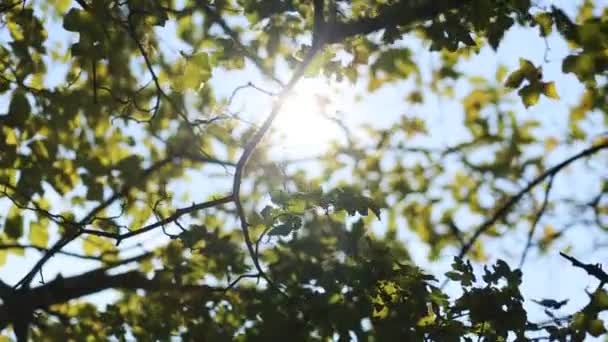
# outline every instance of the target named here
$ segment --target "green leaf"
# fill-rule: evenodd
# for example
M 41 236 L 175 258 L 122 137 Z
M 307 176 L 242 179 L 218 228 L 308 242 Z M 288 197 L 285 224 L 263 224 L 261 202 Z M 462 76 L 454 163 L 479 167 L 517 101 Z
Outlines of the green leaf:
M 560 99 L 560 97 L 556 89 L 555 83 L 553 81 L 551 82 L 543 83 L 543 94 L 548 97 L 554 99 Z
M 539 24 L 541 35 L 541 36 L 545 37 L 551 34 L 552 30 L 553 21 L 552 16 L 548 13 L 541 13 L 537 15 L 536 15 L 534 19 L 537 24 Z
M 298 216 L 293 215 L 289 215 L 285 218 L 284 218 L 282 223 L 274 227 L 268 234 L 270 236 L 287 236 L 292 232 L 298 229 L 302 226 L 302 219 Z
M 96 181 L 94 181 L 89 184 L 87 188 L 86 199 L 90 201 L 102 201 L 104 197 L 104 189 L 103 184 L 100 183 Z
M 532 82 L 540 78 L 541 76 L 540 69 L 535 67 L 533 63 L 528 60 L 522 58 L 521 57 L 519 61 L 520 63 L 520 70 L 528 81 Z
M 56 8 L 57 8 L 58 12 L 62 13 L 67 10 L 70 6 L 72 2 L 72 0 L 57 0 L 55 4 Z
M 207 230 L 204 226 L 194 225 L 188 230 L 184 231 L 179 235 L 179 239 L 183 241 L 185 245 L 189 248 L 193 248 L 197 243 L 205 238 L 207 234 Z
M 20 210 L 16 206 L 12 206 L 5 221 L 4 230 L 7 236 L 15 240 L 19 239 L 23 234 L 23 218 Z
M 595 57 L 591 54 L 587 53 L 576 55 L 570 55 L 565 58 L 562 63 L 562 71 L 565 73 L 574 73 L 581 82 L 594 82 L 595 74 L 597 71 L 596 61 Z
M 48 227 L 49 221 L 45 219 L 40 219 L 42 220 L 32 222 L 30 223 L 29 232 L 29 239 L 32 244 L 36 246 L 43 247 L 47 247 L 49 239 L 49 234 Z
M 72 8 L 64 17 L 63 26 L 65 30 L 73 32 L 77 32 L 81 31 L 86 28 L 88 23 L 90 23 L 90 16 L 86 11 L 77 9 L 78 8 Z
M 176 80 L 179 84 L 179 88 L 186 89 L 199 90 L 212 76 L 211 66 L 208 54 L 201 52 L 186 58 L 185 65 L 183 72 Z
M 446 275 L 449 279 L 461 282 L 462 286 L 471 286 L 476 280 L 471 263 L 467 259 L 466 263 L 460 258 L 454 257 L 454 260 L 452 264 L 452 271 L 447 271 Z
M 601 310 L 607 310 L 608 308 L 608 292 L 606 292 L 606 290 L 601 289 L 592 294 L 592 302 L 594 306 Z
M 591 335 L 595 337 L 598 337 L 603 334 L 606 333 L 606 328 L 605 328 L 603 320 L 599 319 L 593 319 L 595 320 L 591 320 L 588 324 L 587 332 Z
M 26 97 L 24 92 L 20 91 L 14 91 L 11 101 L 9 105 L 8 114 L 4 119 L 4 122 L 7 126 L 16 127 L 22 126 L 27 120 L 30 115 L 31 107 L 27 98 Z
M 505 86 L 511 88 L 519 88 L 524 79 L 525 75 L 521 70 L 517 70 L 510 74 L 505 82 Z
M 381 214 L 379 205 L 375 203 L 373 199 L 362 195 L 355 189 L 350 187 L 345 187 L 336 189 L 322 197 L 321 202 L 333 206 L 336 211 L 345 210 L 348 214 L 352 216 L 356 214 L 359 214 L 363 216 L 367 216 L 370 209 L 376 216 L 379 220 Z
M 520 96 L 526 108 L 535 105 L 538 101 L 540 94 L 540 90 L 538 86 L 532 85 L 527 85 L 519 90 L 518 93 Z
M 88 256 L 93 256 L 98 251 L 98 247 L 95 243 L 92 238 L 87 238 L 83 240 L 83 244 L 82 246 L 84 254 Z

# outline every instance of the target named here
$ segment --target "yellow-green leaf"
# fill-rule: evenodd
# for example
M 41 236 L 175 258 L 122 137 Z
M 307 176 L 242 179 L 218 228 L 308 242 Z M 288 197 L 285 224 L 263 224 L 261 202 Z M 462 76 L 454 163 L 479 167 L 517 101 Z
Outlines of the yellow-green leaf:
M 188 57 L 185 64 L 182 75 L 176 80 L 181 89 L 187 89 L 198 90 L 211 76 L 211 66 L 208 54 L 204 53 L 199 53 Z
M 72 0 L 57 0 L 56 5 L 57 10 L 61 13 L 65 12 L 71 5 L 72 4 Z
M 556 87 L 554 82 L 546 82 L 548 83 L 543 83 L 543 94 L 549 98 L 558 99 L 560 98 L 558 93 L 557 92 Z
M 518 93 L 520 96 L 526 108 L 535 105 L 538 101 L 540 94 L 540 88 L 534 85 L 527 85 L 519 90 Z
M 511 88 L 517 88 L 520 86 L 524 79 L 524 73 L 520 70 L 518 70 L 510 74 L 505 82 L 505 86 Z
M 545 37 L 551 34 L 552 30 L 553 21 L 551 15 L 547 13 L 541 13 L 537 15 L 536 15 L 534 19 L 539 25 L 541 34 L 541 36 Z
M 559 141 L 554 137 L 547 137 L 544 142 L 545 153 L 546 152 L 550 152 L 556 148 L 559 143 Z
M 520 70 L 527 76 L 525 77 L 533 76 L 533 73 L 536 73 L 538 70 L 531 61 L 521 58 L 519 60 L 520 66 Z
M 7 236 L 13 239 L 18 239 L 22 236 L 23 232 L 23 219 L 21 215 L 20 210 L 14 205 L 9 211 L 8 215 L 5 221 L 4 230 Z
M 90 256 L 94 255 L 97 252 L 98 248 L 98 247 L 91 238 L 86 238 L 88 239 L 84 239 L 82 248 L 85 255 Z
M 47 247 L 49 239 L 48 224 L 48 220 L 42 220 L 30 223 L 29 235 L 29 239 L 32 244 L 41 247 Z
M 505 77 L 507 72 L 507 68 L 503 65 L 501 63 L 497 69 L 495 75 L 495 80 L 498 82 L 502 82 Z

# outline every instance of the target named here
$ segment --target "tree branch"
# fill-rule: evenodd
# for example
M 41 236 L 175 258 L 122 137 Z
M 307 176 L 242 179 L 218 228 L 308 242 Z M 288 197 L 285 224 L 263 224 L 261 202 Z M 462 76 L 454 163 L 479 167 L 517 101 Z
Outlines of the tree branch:
M 231 28 L 218 12 L 206 3 L 200 0 L 197 0 L 197 4 L 205 11 L 212 21 L 218 24 L 222 29 L 237 46 L 240 51 L 261 71 L 263 75 L 275 82 L 281 86 L 285 84 L 269 69 L 265 66 L 264 62 L 261 58 L 250 51 L 241 41 L 238 33 Z
M 178 209 L 171 215 L 161 220 L 136 230 L 133 230 L 123 234 L 112 233 L 104 231 L 89 229 L 82 229 L 82 233 L 86 234 L 112 238 L 117 240 L 117 244 L 124 240 L 149 231 L 173 222 L 183 216 L 200 210 L 215 207 L 224 204 L 229 203 L 233 201 L 233 195 L 229 195 L 220 198 L 196 204 L 186 207 Z
M 24 287 L 28 287 L 34 277 L 49 259 L 71 242 L 80 236 L 85 231 L 82 227 L 86 225 L 100 212 L 107 208 L 117 200 L 126 195 L 131 189 L 134 184 L 125 184 L 121 190 L 115 193 L 92 210 L 79 221 L 75 223 L 66 222 L 64 225 L 68 233 L 62 237 L 52 246 L 48 250 L 32 268 L 13 288 Z M 169 157 L 155 163 L 144 171 L 141 176 L 141 179 L 145 179 L 158 169 L 172 161 L 174 157 Z
M 13 244 L 0 244 L 0 250 L 13 249 L 34 249 L 40 252 L 48 253 L 49 248 L 38 246 L 31 244 L 19 244 L 15 243 Z M 78 253 L 60 250 L 55 254 L 59 254 L 71 257 L 83 259 L 103 262 L 103 255 L 99 257 L 86 255 Z
M 540 220 L 547 208 L 549 199 L 549 195 L 552 187 L 555 175 L 549 177 L 547 186 L 545 190 L 544 195 L 543 201 L 541 207 L 537 212 L 535 216 L 529 231 L 527 238 L 526 244 L 522 253 L 521 260 L 520 258 L 519 268 L 522 267 L 526 259 L 528 253 L 532 245 L 532 240 L 537 226 Z
M 332 28 L 327 39 L 327 43 L 338 43 L 347 38 L 359 35 L 366 35 L 383 29 L 392 28 L 399 26 L 405 26 L 415 22 L 432 19 L 441 13 L 467 5 L 471 1 L 467 0 L 415 0 L 413 1 L 398 1 L 391 5 L 386 6 L 382 9 L 380 14 L 374 17 L 367 17 L 348 22 L 336 23 Z
M 608 274 L 602 270 L 601 264 L 587 264 L 580 261 L 575 258 L 568 255 L 560 251 L 561 256 L 571 262 L 574 267 L 577 267 L 582 269 L 592 276 L 599 280 L 602 285 L 608 282 Z
M 494 213 L 494 215 L 480 225 L 474 232 L 471 238 L 461 249 L 458 257 L 463 257 L 472 247 L 479 237 L 489 229 L 509 212 L 510 209 L 520 201 L 522 197 L 532 190 L 536 186 L 541 183 L 546 179 L 554 176 L 564 168 L 574 162 L 582 158 L 590 156 L 604 149 L 608 148 L 608 142 L 603 142 L 605 143 L 598 144 L 584 150 L 547 170 L 536 178 L 525 187 L 512 197 L 501 207 Z
M 295 71 L 290 80 L 281 92 L 270 113 L 251 139 L 245 146 L 243 152 L 238 160 L 233 181 L 233 186 L 232 193 L 244 238 L 248 251 L 256 269 L 260 275 L 272 286 L 276 287 L 272 281 L 267 277 L 260 264 L 250 234 L 245 212 L 240 199 L 240 191 L 244 170 L 251 154 L 253 153 L 260 142 L 270 128 L 274 120 L 279 113 L 286 99 L 302 76 L 316 55 L 318 51 L 322 49 L 325 44 L 324 35 L 317 36 L 320 41 L 314 41 L 306 56 Z M 320 18 L 316 14 L 314 18 Z

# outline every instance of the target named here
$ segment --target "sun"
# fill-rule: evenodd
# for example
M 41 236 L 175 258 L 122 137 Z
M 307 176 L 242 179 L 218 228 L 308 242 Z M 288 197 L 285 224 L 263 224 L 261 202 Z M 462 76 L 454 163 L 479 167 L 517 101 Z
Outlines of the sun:
M 286 99 L 273 125 L 275 134 L 274 140 L 281 150 L 290 154 L 300 156 L 317 154 L 325 150 L 331 141 L 344 139 L 344 133 L 336 121 L 341 120 L 346 106 L 339 84 L 316 78 L 308 78 L 300 81 Z

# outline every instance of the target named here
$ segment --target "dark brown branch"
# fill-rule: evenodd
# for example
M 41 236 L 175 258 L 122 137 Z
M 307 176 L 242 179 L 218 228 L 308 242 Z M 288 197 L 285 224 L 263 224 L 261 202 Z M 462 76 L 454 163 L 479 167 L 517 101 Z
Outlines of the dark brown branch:
M 138 271 L 130 271 L 125 273 L 114 275 L 108 275 L 105 271 L 96 270 L 73 277 L 65 278 L 58 278 L 41 287 L 34 288 L 31 291 L 32 302 L 36 303 L 37 308 L 45 308 L 54 304 L 63 303 L 84 296 L 102 291 L 108 289 L 152 289 L 156 288 L 155 284 Z
M 30 201 L 33 207 L 28 206 L 23 204 L 16 198 L 7 192 L 6 189 L 9 189 L 15 194 L 19 196 L 24 196 L 19 193 L 17 188 L 11 184 L 5 183 L 0 183 L 0 184 L 4 189 L 0 190 L 0 194 L 6 197 L 18 208 L 22 210 L 26 210 L 34 212 L 49 219 L 50 220 L 60 225 L 65 223 L 69 221 L 67 218 L 59 214 L 54 214 L 49 211 L 42 208 L 39 204 L 32 200 Z
M 256 90 L 268 96 L 273 97 L 279 95 L 275 93 L 262 88 L 258 86 L 257 86 L 251 82 L 249 82 L 245 84 L 237 87 L 233 90 L 228 100 L 227 104 L 230 105 L 234 100 L 239 92 L 245 89 L 251 88 Z
M 105 274 L 109 270 L 116 267 L 143 260 L 152 256 L 151 251 L 140 255 L 119 261 L 112 265 L 105 266 L 70 278 L 57 277 L 52 281 L 34 289 L 24 288 L 16 290 L 7 286 L 2 288 L 3 304 L 0 308 L 0 331 L 11 322 L 18 341 L 27 341 L 29 328 L 35 309 L 45 309 L 54 304 L 61 303 L 90 294 L 112 288 L 143 288 L 145 276 L 133 271 L 112 276 Z
M 554 176 L 564 168 L 574 162 L 582 158 L 590 156 L 604 149 L 608 148 L 608 143 L 601 143 L 586 149 L 554 166 L 547 170 L 536 178 L 525 187 L 513 196 L 492 215 L 489 219 L 484 222 L 474 231 L 473 235 L 470 239 L 461 249 L 458 257 L 463 257 L 472 247 L 479 237 L 489 229 L 509 212 L 511 208 L 517 204 L 520 200 L 536 186 L 541 183 L 546 179 Z
M 111 196 L 88 213 L 85 217 L 81 219 L 78 225 L 85 225 L 89 223 L 93 218 L 102 211 L 107 208 L 114 203 L 119 199 L 126 196 L 132 188 L 133 184 L 125 184 L 120 191 L 116 192 Z M 168 164 L 173 161 L 174 157 L 169 157 L 156 162 L 146 169 L 143 172 L 138 178 L 141 180 L 144 180 L 164 166 Z
M 175 221 L 181 217 L 199 210 L 206 209 L 229 203 L 233 201 L 233 196 L 229 195 L 216 199 L 178 209 L 171 215 L 159 221 L 135 230 L 133 230 L 123 234 L 114 233 L 90 229 L 83 229 L 81 233 L 86 234 L 112 238 L 117 240 L 117 244 L 124 240 L 152 230 Z
M 272 286 L 276 288 L 272 281 L 267 277 L 260 264 L 250 234 L 245 212 L 240 199 L 240 189 L 244 171 L 250 156 L 255 150 L 262 139 L 270 128 L 274 120 L 279 113 L 287 97 L 300 79 L 318 52 L 325 45 L 324 41 L 314 41 L 306 56 L 295 71 L 290 80 L 282 91 L 269 114 L 251 139 L 247 143 L 238 161 L 234 176 L 232 193 L 244 238 L 248 251 L 256 269 L 260 275 Z M 320 35 L 318 39 L 324 39 Z
M 382 9 L 380 14 L 374 17 L 367 17 L 348 22 L 336 23 L 327 37 L 327 43 L 338 43 L 343 41 L 344 39 L 358 35 L 366 35 L 383 29 L 392 28 L 399 26 L 405 26 L 417 22 L 432 19 L 441 13 L 467 5 L 471 1 L 465 0 L 415 0 L 413 1 L 398 1 L 391 5 L 386 6 Z
M 221 199 L 206 202 L 179 209 L 175 213 L 164 220 L 124 234 L 113 233 L 82 228 L 95 219 L 96 215 L 114 203 L 121 198 L 127 195 L 134 184 L 125 184 L 120 191 L 116 192 L 103 202 L 93 209 L 78 222 L 60 222 L 67 230 L 73 232 L 63 237 L 52 246 L 46 252 L 25 277 L 15 285 L 15 288 L 29 284 L 33 278 L 50 258 L 55 254 L 61 251 L 69 243 L 83 234 L 88 234 L 107 237 L 116 239 L 118 243 L 123 240 L 148 231 L 171 222 L 184 215 L 195 211 L 226 203 L 230 201 L 231 197 L 227 196 Z M 164 166 L 168 164 L 178 157 L 172 156 L 156 162 L 143 171 L 139 179 L 144 180 Z M 183 158 L 204 162 L 215 163 L 223 165 L 233 165 L 232 163 L 216 160 L 212 158 L 197 158 L 185 156 Z
M 575 258 L 568 255 L 560 251 L 561 256 L 571 262 L 574 267 L 577 267 L 582 269 L 592 276 L 599 280 L 602 285 L 608 282 L 608 275 L 602 268 L 600 264 L 587 264 L 580 261 Z
M 4 301 L 6 301 L 6 298 L 8 298 L 13 294 L 13 290 L 12 287 L 1 280 L 0 281 L 0 298 Z M 0 331 L 2 330 L 1 328 Z
M 139 51 L 143 58 L 149 73 L 153 80 L 156 90 L 156 102 L 153 108 L 153 112 L 150 120 L 155 118 L 160 108 L 160 101 L 161 97 L 169 99 L 169 98 L 162 89 L 160 83 L 151 63 L 150 59 L 142 44 L 137 36 L 134 26 L 132 22 L 132 13 L 129 13 L 128 18 L 128 32 L 132 39 L 135 43 Z M 177 108 L 174 109 L 178 110 Z
M 103 268 L 84 273 L 80 275 L 66 278 L 58 277 L 52 281 L 42 286 L 34 288 L 24 293 L 14 292 L 11 298 L 6 299 L 0 309 L 0 329 L 5 327 L 9 324 L 21 324 L 24 316 L 31 316 L 36 309 L 45 309 L 52 305 L 62 303 L 108 289 L 121 289 L 132 290 L 141 289 L 154 291 L 161 289 L 161 284 L 154 279 L 149 279 L 143 274 L 137 271 L 130 271 L 114 275 L 107 274 L 107 269 Z M 202 291 L 214 289 L 206 286 L 191 286 L 187 288 Z M 184 290 L 181 288 L 171 288 L 177 291 Z
M 15 288 L 22 287 L 28 287 L 34 277 L 46 263 L 50 258 L 62 249 L 68 244 L 80 236 L 85 231 L 82 227 L 88 224 L 97 214 L 105 209 L 120 198 L 125 196 L 131 190 L 132 184 L 125 184 L 121 190 L 115 193 L 99 205 L 92 210 L 83 218 L 78 223 L 72 223 L 68 222 L 64 224 L 65 228 L 68 233 L 62 237 L 52 246 L 49 249 L 23 278 L 14 286 Z M 153 172 L 170 162 L 174 158 L 167 158 L 155 163 L 142 173 L 142 179 L 144 179 L 151 175 Z
M 322 35 L 325 29 L 326 24 L 324 17 L 324 6 L 325 0 L 313 0 L 314 12 L 313 31 L 312 36 L 313 34 L 313 41 L 317 42 L 322 40 L 321 39 L 320 35 Z
M 27 296 L 31 296 L 30 302 L 33 308 L 47 307 L 53 304 L 61 303 L 110 288 L 126 288 L 135 289 L 143 287 L 137 287 L 140 283 L 131 284 L 133 287 L 126 287 L 123 277 L 131 278 L 133 273 L 140 273 L 138 272 L 129 272 L 113 276 L 106 275 L 106 272 L 114 268 L 147 259 L 155 255 L 151 252 L 147 252 L 136 256 L 117 261 L 111 264 L 80 274 L 81 275 L 65 278 L 58 276 L 54 280 L 39 287 L 34 288 L 27 292 Z

